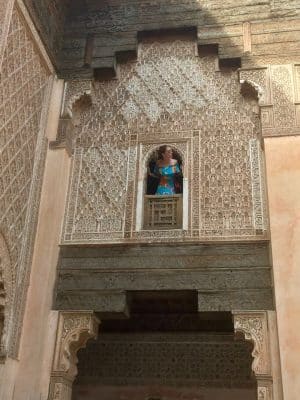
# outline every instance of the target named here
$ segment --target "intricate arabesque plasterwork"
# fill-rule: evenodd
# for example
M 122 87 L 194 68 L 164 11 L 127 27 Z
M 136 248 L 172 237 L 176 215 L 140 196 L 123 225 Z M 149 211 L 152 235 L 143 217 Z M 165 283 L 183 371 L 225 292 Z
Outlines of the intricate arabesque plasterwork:
M 134 216 L 136 208 L 137 188 L 137 176 L 143 174 L 139 160 L 139 143 L 151 140 L 156 144 L 173 143 L 175 148 L 184 140 L 188 140 L 191 147 L 185 162 L 189 177 L 189 230 L 184 236 L 192 239 L 218 237 L 242 237 L 256 235 L 256 229 L 253 216 L 252 183 L 249 143 L 259 136 L 259 117 L 253 110 L 253 104 L 240 94 L 240 86 L 235 72 L 225 73 L 215 72 L 215 57 L 195 57 L 195 42 L 184 39 L 171 42 L 144 43 L 140 45 L 138 62 L 120 65 L 119 80 L 94 83 L 92 106 L 76 117 L 78 122 L 74 128 L 75 146 L 72 175 L 64 232 L 64 242 L 92 242 L 128 239 L 136 237 Z M 150 232 L 148 238 L 154 239 L 158 233 Z
M 260 142 L 256 139 L 254 139 L 249 142 L 250 148 L 251 171 L 252 191 L 253 211 L 253 215 L 254 225 L 257 230 L 263 231 L 264 227 L 267 226 L 266 217 L 266 211 L 264 205 L 264 196 L 265 198 L 264 189 L 263 166 L 263 162 Z
M 251 84 L 256 88 L 260 103 L 261 104 L 267 103 L 269 102 L 269 98 L 270 92 L 268 84 L 268 68 L 266 67 L 260 67 L 262 68 L 244 69 L 239 72 L 239 75 L 241 83 L 245 82 L 249 82 Z
M 216 92 L 210 92 L 208 87 L 204 83 L 204 76 L 197 77 L 199 71 L 189 58 L 183 59 L 171 55 L 167 55 L 159 58 L 155 63 L 150 60 L 146 63 L 137 65 L 136 74 L 128 80 L 125 85 L 126 91 L 131 95 L 129 100 L 121 108 L 121 112 L 127 122 L 144 115 L 152 122 L 156 122 L 162 113 L 166 112 L 172 115 L 181 109 L 185 105 L 189 105 L 193 106 L 197 109 L 201 109 L 211 101 L 215 100 Z M 182 74 L 187 78 L 178 80 L 178 71 L 182 71 Z M 153 79 L 154 75 L 158 75 L 159 79 Z
M 64 100 L 62 109 L 61 114 L 61 116 L 68 116 L 72 117 L 72 110 L 74 103 L 78 100 L 84 95 L 91 95 L 92 87 L 92 82 L 89 80 L 84 80 L 80 81 L 73 81 L 67 82 L 65 83 Z
M 9 29 L 12 11 L 14 3 L 14 0 L 0 0 L 0 72 L 1 74 L 2 59 L 3 61 L 4 52 L 6 44 L 7 36 Z
M 43 171 L 43 162 L 45 154 L 45 143 L 43 137 L 43 125 L 45 121 L 45 100 L 49 83 L 49 71 L 44 65 L 19 11 L 15 8 L 13 12 L 5 49 L 0 80 L 0 205 L 1 209 L 0 222 L 0 229 L 6 241 L 11 262 L 11 282 L 13 294 L 13 304 L 14 322 L 8 333 L 10 342 L 8 351 L 12 355 L 16 355 L 29 275 L 29 267 L 34 235 L 38 206 L 39 191 L 41 187 L 41 175 Z
M 83 312 L 79 311 L 77 312 L 60 312 L 58 324 L 56 345 L 51 377 L 48 400 L 71 400 L 72 390 L 72 384 L 77 374 L 77 353 L 80 348 L 84 347 L 89 339 L 97 337 L 98 331 L 99 321 L 92 313 L 87 311 Z
M 257 379 L 258 385 L 258 399 L 265 400 L 273 400 L 272 383 L 272 373 L 270 353 L 269 342 L 268 320 L 266 311 L 256 312 L 233 312 L 234 318 L 234 329 L 236 333 L 240 332 L 244 335 L 245 339 L 253 342 L 254 346 L 252 354 L 253 358 L 252 369 Z
M 262 136 L 276 136 L 300 134 L 300 114 L 299 101 L 300 97 L 299 72 L 299 64 L 278 64 L 278 61 L 271 65 L 259 68 L 255 67 L 240 70 L 240 80 L 251 82 L 259 89 L 261 89 L 262 95 L 260 99 L 262 132 Z
M 91 100 L 92 81 L 88 80 L 84 80 L 82 81 L 75 81 L 65 82 L 63 100 L 62 102 L 60 116 L 57 133 L 56 140 L 50 142 L 49 145 L 51 149 L 65 147 L 70 155 L 73 151 L 73 130 L 76 123 L 75 118 L 72 119 L 73 113 L 73 108 L 76 109 L 76 103 L 81 101 L 86 97 Z
M 76 365 L 77 361 L 76 354 L 79 348 L 84 347 L 88 339 L 97 337 L 99 322 L 92 312 L 60 312 L 60 316 L 58 330 L 58 335 L 55 356 L 53 370 L 66 372 L 71 377 L 75 377 L 77 373 Z
M 268 332 L 267 313 L 263 311 L 262 312 L 234 313 L 234 328 L 236 332 L 238 331 L 242 332 L 247 340 L 251 340 L 254 344 L 254 348 L 252 354 L 253 358 L 254 358 L 252 366 L 253 371 L 257 374 L 262 375 L 270 375 L 271 373 L 270 357 L 269 354 L 268 337 L 269 333 Z
M 293 126 L 295 122 L 295 109 L 293 92 L 292 71 L 291 66 L 285 65 L 281 65 L 277 66 L 272 66 L 271 69 L 272 73 L 271 78 L 272 89 L 274 108 L 274 120 L 275 126 L 280 128 L 285 127 Z

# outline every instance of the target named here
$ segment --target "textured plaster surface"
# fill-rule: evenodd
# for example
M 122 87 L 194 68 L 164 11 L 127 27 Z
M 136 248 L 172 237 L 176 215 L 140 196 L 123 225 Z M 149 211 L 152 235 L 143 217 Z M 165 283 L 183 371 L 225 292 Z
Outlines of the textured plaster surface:
M 52 359 L 56 329 L 56 315 L 51 311 L 52 301 L 52 295 L 55 278 L 55 270 L 58 254 L 58 245 L 64 206 L 69 167 L 69 158 L 64 150 L 59 150 L 54 152 L 49 150 L 47 155 L 46 168 L 44 177 L 38 226 L 31 273 L 21 344 L 21 350 L 19 356 L 19 367 L 15 382 L 14 395 L 13 400 L 23 400 L 25 393 L 28 399 L 46 399 L 47 395 Z M 51 126 L 55 127 L 58 116 L 54 114 L 56 100 L 59 101 L 59 85 L 62 89 L 62 82 L 57 82 L 54 91 L 54 98 L 48 122 L 48 135 L 51 135 Z
M 285 138 L 266 139 L 265 143 L 267 174 L 272 248 L 275 292 L 278 320 L 279 341 L 282 364 L 282 372 L 284 400 L 294 400 L 299 397 L 300 389 L 300 382 L 299 378 L 300 372 L 299 354 L 300 348 L 300 322 L 299 318 L 300 312 L 300 271 L 299 267 L 300 259 L 300 184 L 300 137 L 289 137 Z

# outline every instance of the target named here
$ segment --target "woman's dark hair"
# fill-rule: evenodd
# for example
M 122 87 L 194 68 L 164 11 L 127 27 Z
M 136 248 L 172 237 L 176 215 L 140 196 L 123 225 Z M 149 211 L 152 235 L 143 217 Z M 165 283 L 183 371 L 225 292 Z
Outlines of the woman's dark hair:
M 172 149 L 170 146 L 166 145 L 161 145 L 163 146 L 160 146 L 157 152 L 158 152 L 158 159 L 162 159 L 163 157 L 163 155 L 168 147 L 170 147 Z
M 169 145 L 162 145 L 151 154 L 148 164 L 148 171 L 151 172 L 147 174 L 147 182 L 146 195 L 152 195 L 156 193 L 156 190 L 159 183 L 159 176 L 155 176 L 155 168 L 157 164 L 157 159 L 163 159 L 163 155 L 168 148 L 172 148 L 173 158 L 177 160 L 180 169 L 179 173 L 175 174 L 175 192 L 178 194 L 182 193 L 183 187 L 181 165 L 182 167 L 182 159 L 180 155 L 176 149 L 174 149 Z

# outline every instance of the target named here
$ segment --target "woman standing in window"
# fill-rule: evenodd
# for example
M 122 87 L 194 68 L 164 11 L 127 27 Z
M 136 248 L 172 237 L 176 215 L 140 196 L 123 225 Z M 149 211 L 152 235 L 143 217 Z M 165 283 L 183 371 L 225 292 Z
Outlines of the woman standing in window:
M 177 193 L 182 193 L 182 185 L 181 183 L 182 179 L 182 175 L 180 167 L 177 160 L 173 158 L 173 152 L 171 146 L 164 145 L 159 148 L 158 153 L 159 157 L 156 163 L 154 170 L 154 174 L 159 178 L 159 182 L 155 194 L 158 195 L 173 195 Z

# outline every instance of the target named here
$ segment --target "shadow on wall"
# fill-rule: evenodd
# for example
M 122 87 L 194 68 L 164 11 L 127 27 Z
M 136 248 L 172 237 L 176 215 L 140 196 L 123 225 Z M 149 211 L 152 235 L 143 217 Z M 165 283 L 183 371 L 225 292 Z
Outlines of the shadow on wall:
M 194 28 L 198 33 L 198 44 L 203 45 L 218 43 L 220 47 L 220 56 L 225 59 L 232 58 L 240 57 L 244 52 L 243 35 L 243 22 L 253 17 L 261 7 L 259 1 L 249 2 L 243 1 L 230 7 L 218 1 L 198 1 L 192 0 L 178 1 L 161 1 L 152 2 L 119 1 L 115 2 L 108 1 L 99 3 L 83 1 L 72 2 L 68 10 L 65 29 L 63 46 L 60 56 L 60 67 L 62 75 L 71 76 L 79 73 L 83 76 L 89 76 L 92 69 L 101 69 L 102 76 L 106 75 L 109 69 L 114 69 L 115 62 L 122 58 L 122 54 L 130 52 L 133 57 L 137 52 L 137 43 L 141 32 L 165 29 L 189 29 Z M 271 10 L 264 10 L 263 17 L 269 17 Z
M 144 32 L 171 29 L 194 30 L 198 42 L 200 54 L 210 49 L 218 52 L 220 68 L 259 67 L 259 69 L 248 74 L 249 79 L 262 90 L 261 104 L 265 106 L 262 111 L 263 126 L 269 136 L 275 129 L 277 134 L 292 134 L 295 130 L 295 103 L 298 99 L 295 80 L 298 75 L 291 70 L 291 66 L 281 66 L 272 69 L 270 78 L 263 67 L 269 63 L 285 64 L 300 60 L 295 51 L 298 43 L 296 31 L 294 41 L 287 43 L 284 35 L 278 33 L 275 40 L 273 31 L 268 29 L 266 20 L 283 16 L 288 11 L 290 17 L 297 17 L 297 10 L 295 6 L 276 1 L 263 5 L 257 0 L 251 2 L 244 0 L 229 6 L 225 2 L 221 3 L 217 0 L 203 1 L 189 0 L 162 1 L 151 2 L 145 1 L 110 1 L 100 2 L 79 0 L 66 5 L 66 20 L 62 50 L 60 54 L 60 72 L 63 77 L 69 78 L 73 77 L 90 78 L 94 77 L 99 80 L 107 80 L 116 76 L 116 64 L 137 58 L 137 42 L 145 36 Z M 254 20 L 259 23 L 252 28 L 251 24 Z M 279 26 L 278 32 L 285 29 Z M 294 59 L 288 54 L 294 54 Z M 300 78 L 297 84 L 300 88 Z

